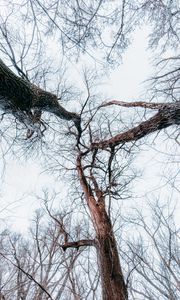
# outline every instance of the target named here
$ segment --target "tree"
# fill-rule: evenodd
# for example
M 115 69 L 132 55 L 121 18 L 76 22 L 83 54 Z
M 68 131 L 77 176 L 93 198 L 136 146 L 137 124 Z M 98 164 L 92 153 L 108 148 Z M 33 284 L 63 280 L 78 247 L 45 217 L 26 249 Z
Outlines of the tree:
M 131 266 L 132 272 L 129 277 L 129 286 L 132 299 L 158 299 L 168 299 L 175 300 L 179 298 L 180 291 L 179 280 L 179 240 L 178 233 L 179 231 L 174 222 L 176 208 L 170 208 L 171 205 L 168 202 L 164 205 L 160 204 L 160 200 L 150 204 L 151 214 L 149 220 L 143 216 L 142 212 L 137 209 L 135 213 L 127 219 L 128 225 L 137 226 L 138 236 L 130 238 L 127 244 L 126 252 L 124 252 L 122 256 L 127 259 L 126 263 Z
M 15 74 L 0 60 L 0 74 L 1 78 L 0 91 L 0 102 L 5 114 L 10 113 L 28 128 L 27 136 L 30 140 L 34 132 L 41 136 L 46 126 L 40 111 L 45 111 L 67 120 L 72 120 L 76 126 L 77 130 L 66 126 L 66 135 L 62 141 L 57 134 L 54 143 L 54 150 L 50 154 L 52 161 L 58 157 L 58 163 L 64 171 L 71 172 L 74 182 L 74 195 L 79 197 L 88 210 L 94 231 L 94 237 L 90 239 L 65 240 L 61 247 L 62 249 L 73 248 L 79 249 L 85 246 L 95 246 L 100 272 L 103 299 L 127 299 L 127 285 L 122 270 L 113 225 L 112 199 L 127 197 L 127 188 L 135 174 L 130 170 L 128 154 L 133 146 L 137 145 L 138 141 L 152 133 L 180 124 L 180 103 L 177 97 L 179 76 L 179 68 L 169 63 L 173 60 L 179 61 L 178 55 L 167 58 L 162 58 L 160 65 L 168 61 L 171 70 L 155 76 L 155 91 L 171 98 L 153 102 L 144 101 L 126 102 L 115 100 L 105 102 L 93 103 L 93 85 L 86 74 L 85 81 L 87 96 L 83 103 L 79 114 L 68 112 L 58 102 L 59 96 L 38 87 L 32 82 L 42 75 L 38 70 L 43 51 L 46 58 L 47 35 L 60 33 L 61 50 L 77 57 L 84 51 L 88 56 L 93 47 L 102 46 L 107 59 L 113 63 L 127 47 L 134 26 L 141 23 L 142 14 L 146 13 L 145 20 L 153 20 L 154 24 L 161 31 L 156 31 L 150 40 L 151 46 L 159 45 L 164 54 L 168 45 L 176 47 L 179 40 L 177 22 L 180 13 L 176 2 L 148 1 L 135 2 L 131 5 L 125 1 L 112 3 L 104 1 L 84 3 L 84 1 L 74 1 L 66 3 L 65 1 L 44 2 L 31 0 L 21 4 L 8 3 L 8 12 L 2 17 L 1 32 L 2 40 L 0 49 L 6 59 L 9 58 L 19 75 Z M 117 110 L 114 110 L 115 118 L 111 113 L 115 104 L 121 107 L 136 107 L 158 111 L 152 116 L 146 120 L 142 119 L 136 124 L 125 126 Z M 18 32 L 10 32 L 11 28 L 9 24 L 13 19 L 16 12 L 19 17 L 19 24 L 25 23 L 31 27 Z M 32 62 L 34 67 L 27 69 L 28 60 Z M 42 77 L 46 78 L 48 69 L 44 67 L 44 72 Z M 106 44 L 113 32 L 113 37 L 109 45 Z M 63 156 L 63 162 L 59 163 L 59 155 Z M 20 42 L 17 48 L 17 37 Z M 32 57 L 36 59 L 35 66 Z M 109 9 L 108 16 L 105 10 Z M 155 17 L 158 12 L 159 18 Z M 175 138 L 178 139 L 178 132 Z
M 84 285 L 83 277 L 77 275 L 80 261 L 83 262 L 82 257 L 79 259 L 82 253 L 83 252 L 74 250 L 65 252 L 60 245 L 62 244 L 67 234 L 65 229 L 71 231 L 71 237 L 76 238 L 76 231 L 71 224 L 71 212 L 61 213 L 61 214 L 53 212 L 53 218 L 48 218 L 44 211 L 40 210 L 36 212 L 34 219 L 26 237 L 25 236 L 7 231 L 1 232 L 1 249 L 0 253 L 1 271 L 1 292 L 5 300 L 12 299 L 40 300 L 43 299 L 75 299 L 73 300 L 83 299 L 86 295 L 88 291 L 82 289 L 82 285 Z

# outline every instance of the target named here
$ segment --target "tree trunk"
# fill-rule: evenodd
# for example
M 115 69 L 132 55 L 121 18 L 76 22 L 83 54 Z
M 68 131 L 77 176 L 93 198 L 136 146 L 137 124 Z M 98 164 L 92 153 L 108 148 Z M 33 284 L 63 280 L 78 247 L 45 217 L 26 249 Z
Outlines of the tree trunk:
M 88 207 L 90 212 L 91 218 L 96 234 L 96 243 L 98 263 L 100 271 L 101 282 L 102 286 L 102 300 L 127 300 L 128 298 L 127 287 L 125 283 L 121 267 L 118 253 L 116 240 L 113 232 L 113 228 L 109 217 L 106 211 L 105 204 L 105 199 L 101 195 L 97 200 L 93 195 L 90 185 L 89 185 L 83 172 L 83 169 L 81 163 L 81 157 L 78 157 L 77 162 L 77 168 L 81 186 L 85 194 L 86 199 Z
M 127 290 L 123 275 L 121 268 L 117 247 L 116 241 L 114 235 L 112 225 L 110 220 L 105 209 L 104 202 L 99 205 L 96 204 L 96 208 L 92 205 L 89 206 L 90 212 L 93 219 L 93 222 L 96 233 L 97 249 L 98 264 L 99 264 L 101 278 L 102 290 L 102 294 L 103 300 L 124 300 L 128 299 Z
M 108 299 L 117 300 L 124 300 L 128 299 L 127 290 L 124 280 L 119 260 L 115 239 L 110 237 L 106 237 L 102 238 L 98 238 L 98 261 L 100 269 L 101 278 L 102 286 L 102 294 L 103 300 L 110 300 Z

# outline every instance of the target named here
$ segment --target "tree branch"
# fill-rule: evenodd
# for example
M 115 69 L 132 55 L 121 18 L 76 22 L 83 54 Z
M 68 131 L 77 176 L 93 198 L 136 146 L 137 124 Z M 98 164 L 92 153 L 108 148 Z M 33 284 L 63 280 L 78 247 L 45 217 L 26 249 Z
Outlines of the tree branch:
M 59 104 L 57 96 L 38 87 L 32 84 L 28 81 L 16 75 L 5 65 L 0 58 L 0 109 L 8 113 L 12 113 L 14 115 L 20 112 L 25 113 L 25 117 L 21 120 L 26 124 L 28 117 L 32 124 L 33 123 L 30 114 L 31 110 L 33 109 L 41 111 L 46 111 L 53 114 L 62 119 L 68 120 L 72 120 L 80 133 L 81 132 L 80 121 L 80 117 L 77 113 L 70 112 L 65 109 Z
M 150 102 L 150 103 L 143 101 L 128 102 L 117 100 L 113 100 L 102 103 L 99 107 L 99 108 L 114 105 L 125 107 L 141 107 L 151 109 L 158 109 L 171 108 L 177 105 L 175 104 L 177 103 L 158 103 Z
M 40 287 L 43 292 L 47 295 L 49 299 L 53 300 L 53 299 L 46 289 L 30 274 L 27 272 L 22 268 L 21 267 L 20 265 L 17 265 L 11 260 L 2 253 L 0 253 L 0 254 L 5 260 L 9 261 L 12 265 L 18 269 L 24 274 L 37 285 Z
M 91 148 L 92 149 L 99 149 L 97 148 L 103 149 L 125 143 L 139 140 L 145 136 L 158 130 L 164 129 L 172 125 L 179 125 L 180 123 L 180 100 L 179 102 L 173 103 L 172 106 L 168 106 L 159 110 L 159 112 L 149 119 L 145 121 L 140 123 L 139 125 L 128 130 L 124 132 L 118 134 L 111 138 L 106 140 L 102 140 L 99 142 L 92 143 Z
M 78 251 L 79 247 L 90 246 L 96 246 L 96 244 L 95 240 L 91 240 L 89 239 L 87 240 L 81 240 L 73 242 L 68 242 L 62 245 L 58 245 L 61 247 L 62 247 L 62 248 L 65 252 L 67 248 L 76 248 Z

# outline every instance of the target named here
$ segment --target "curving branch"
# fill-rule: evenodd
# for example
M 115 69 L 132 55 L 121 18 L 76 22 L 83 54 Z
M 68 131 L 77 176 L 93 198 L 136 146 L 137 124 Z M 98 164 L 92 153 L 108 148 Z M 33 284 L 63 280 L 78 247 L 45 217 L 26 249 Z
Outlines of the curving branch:
M 6 113 L 10 113 L 18 117 L 21 122 L 28 123 L 34 123 L 32 111 L 45 111 L 53 114 L 62 119 L 68 120 L 72 120 L 80 133 L 80 117 L 78 114 L 68 111 L 59 104 L 57 96 L 40 88 L 26 80 L 14 74 L 4 63 L 0 58 L 0 108 Z
M 100 105 L 99 108 L 115 105 L 123 107 L 129 107 L 127 108 L 134 107 L 139 107 L 151 109 L 160 109 L 171 108 L 177 106 L 177 104 L 175 103 L 162 103 L 148 102 L 142 101 L 128 102 L 117 100 L 111 100 L 106 102 L 105 102 Z
M 134 127 L 124 132 L 118 134 L 109 139 L 103 140 L 96 142 L 92 143 L 91 149 L 104 149 L 109 147 L 113 147 L 117 145 L 138 140 L 149 134 L 159 130 L 164 129 L 172 125 L 180 125 L 180 101 L 173 103 L 164 103 L 160 104 L 141 102 L 132 102 L 128 103 L 119 101 L 114 102 L 114 100 L 107 103 L 102 104 L 100 107 L 116 104 L 121 106 L 132 107 L 138 106 L 140 107 L 153 108 L 151 109 L 159 108 L 159 111 L 154 116 Z

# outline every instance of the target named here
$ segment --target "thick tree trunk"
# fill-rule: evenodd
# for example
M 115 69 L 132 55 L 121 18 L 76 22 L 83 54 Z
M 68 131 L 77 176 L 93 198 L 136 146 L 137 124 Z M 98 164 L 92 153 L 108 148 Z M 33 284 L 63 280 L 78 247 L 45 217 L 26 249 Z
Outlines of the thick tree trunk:
M 77 168 L 81 185 L 85 195 L 87 203 L 90 213 L 92 222 L 95 230 L 96 236 L 96 243 L 98 263 L 100 271 L 101 282 L 102 286 L 102 300 L 128 300 L 127 287 L 123 275 L 121 267 L 117 248 L 117 244 L 115 238 L 111 221 L 106 211 L 105 204 L 105 199 L 100 196 L 97 200 L 93 195 L 90 185 L 88 184 L 85 176 L 83 170 L 81 163 L 81 158 L 79 157 L 77 161 Z
M 121 268 L 117 248 L 116 241 L 114 237 L 112 225 L 106 223 L 105 226 L 108 230 L 105 236 L 97 236 L 97 243 L 98 261 L 100 269 L 101 278 L 102 284 L 102 290 L 103 300 L 110 300 L 108 299 L 117 300 L 123 300 L 128 299 L 127 292 L 127 288 L 125 284 L 124 279 Z
M 96 233 L 97 254 L 100 271 L 102 287 L 102 294 L 103 300 L 124 300 L 128 299 L 127 290 L 122 271 L 121 267 L 117 248 L 117 244 L 114 236 L 113 229 L 111 222 L 109 218 L 105 209 L 104 203 L 100 203 L 100 205 L 95 206 L 91 203 L 89 207 L 93 222 Z

